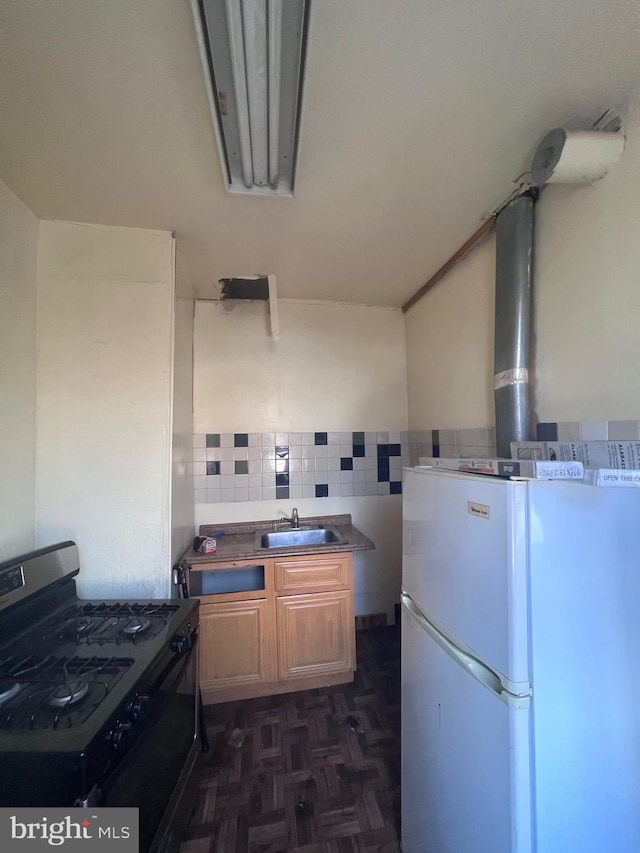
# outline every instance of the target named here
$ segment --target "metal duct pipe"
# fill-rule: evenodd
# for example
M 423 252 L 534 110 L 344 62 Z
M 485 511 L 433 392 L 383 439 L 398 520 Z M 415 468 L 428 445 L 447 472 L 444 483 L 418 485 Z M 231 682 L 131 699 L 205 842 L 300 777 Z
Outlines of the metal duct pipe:
M 510 442 L 530 440 L 529 361 L 532 287 L 533 213 L 534 201 L 531 196 L 523 195 L 518 197 L 505 206 L 496 218 L 496 274 L 495 309 L 494 389 L 496 424 L 496 444 L 498 457 L 510 458 Z

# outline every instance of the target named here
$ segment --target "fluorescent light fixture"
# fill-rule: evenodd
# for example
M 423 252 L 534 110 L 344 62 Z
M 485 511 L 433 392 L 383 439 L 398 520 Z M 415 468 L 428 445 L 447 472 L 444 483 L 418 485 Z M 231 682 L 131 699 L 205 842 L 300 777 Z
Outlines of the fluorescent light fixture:
M 191 0 L 206 83 L 227 188 L 229 192 L 293 196 L 302 96 L 302 89 L 310 0 Z

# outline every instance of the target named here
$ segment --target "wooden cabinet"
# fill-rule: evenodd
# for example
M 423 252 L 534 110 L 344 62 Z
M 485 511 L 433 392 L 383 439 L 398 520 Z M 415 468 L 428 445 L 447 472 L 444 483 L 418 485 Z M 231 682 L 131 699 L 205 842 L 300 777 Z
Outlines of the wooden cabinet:
M 348 682 L 352 680 L 355 666 L 355 627 L 353 601 L 353 558 L 351 552 L 283 558 L 265 559 L 257 572 L 255 563 L 246 562 L 198 564 L 190 570 L 190 592 L 200 597 L 200 677 L 204 703 L 221 702 Z M 247 578 L 261 578 L 251 589 L 239 590 L 232 585 L 236 571 L 239 583 L 247 585 Z M 224 592 L 212 592 L 222 587 Z

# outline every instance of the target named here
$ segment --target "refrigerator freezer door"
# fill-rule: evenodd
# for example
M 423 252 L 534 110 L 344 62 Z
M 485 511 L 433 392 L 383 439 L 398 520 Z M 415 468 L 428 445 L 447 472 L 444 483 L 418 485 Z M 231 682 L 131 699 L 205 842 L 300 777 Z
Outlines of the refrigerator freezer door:
M 433 469 L 406 469 L 403 487 L 403 589 L 419 606 L 483 661 L 513 682 L 528 682 L 527 585 L 527 483 Z
M 531 853 L 531 829 L 529 775 L 529 710 L 513 710 L 502 702 L 452 659 L 422 628 L 404 606 L 402 612 L 403 659 L 402 694 L 402 848 L 404 853 Z

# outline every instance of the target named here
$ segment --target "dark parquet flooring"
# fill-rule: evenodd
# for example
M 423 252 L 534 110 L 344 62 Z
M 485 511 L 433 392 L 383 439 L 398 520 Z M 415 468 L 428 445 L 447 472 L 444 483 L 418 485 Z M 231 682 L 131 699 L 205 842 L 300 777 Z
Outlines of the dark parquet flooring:
M 188 838 L 182 845 L 181 853 L 379 853 L 399 853 L 400 790 L 400 636 L 396 627 L 381 627 L 357 632 L 357 670 L 353 684 L 210 706 L 204 709 L 210 749 L 203 757 L 196 806 Z M 242 730 L 243 744 L 237 749 L 227 743 L 234 729 Z

